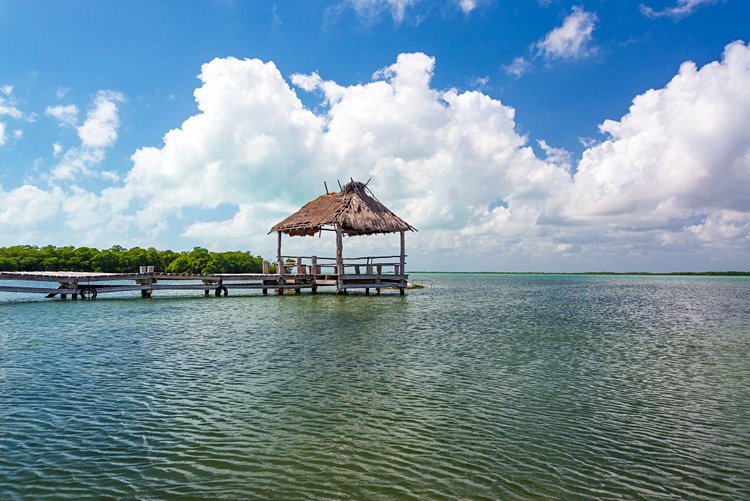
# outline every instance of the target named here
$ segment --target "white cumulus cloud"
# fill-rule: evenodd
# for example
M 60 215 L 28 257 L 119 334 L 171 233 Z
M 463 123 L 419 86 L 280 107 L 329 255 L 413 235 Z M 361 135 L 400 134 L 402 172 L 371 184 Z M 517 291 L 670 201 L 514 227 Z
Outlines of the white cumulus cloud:
M 383 12 L 388 12 L 395 22 L 399 23 L 403 21 L 407 9 L 415 4 L 417 0 L 347 0 L 349 4 L 361 18 L 371 22 L 379 18 Z
M 299 74 L 294 74 L 290 77 L 294 85 L 308 92 L 311 92 L 315 90 L 322 84 L 322 80 L 316 71 L 309 75 Z
M 634 100 L 628 114 L 618 121 L 605 121 L 600 129 L 611 138 L 585 151 L 576 176 L 576 206 L 578 214 L 641 225 L 664 225 L 671 219 L 688 218 L 718 210 L 727 209 L 750 212 L 750 129 L 746 125 L 750 112 L 750 49 L 740 41 L 726 47 L 724 61 L 710 63 L 699 69 L 691 62 L 683 63 L 679 72 L 664 88 L 645 92 Z
M 87 117 L 83 124 L 77 128 L 78 134 L 84 147 L 103 148 L 111 146 L 117 138 L 117 130 L 119 126 L 118 103 L 123 102 L 123 97 L 121 93 L 110 91 L 100 91 L 96 96 L 94 100 L 93 105 L 87 112 Z
M 459 6 L 464 13 L 468 14 L 476 8 L 480 2 L 480 0 L 456 0 Z
M 132 155 L 133 166 L 118 186 L 95 195 L 76 188 L 64 193 L 32 187 L 0 193 L 0 222 L 11 221 L 14 204 L 24 197 L 49 201 L 40 213 L 54 219 L 63 206 L 63 228 L 74 229 L 87 244 L 109 245 L 123 241 L 122 235 L 136 235 L 153 245 L 166 233 L 180 234 L 188 242 L 216 248 L 244 248 L 273 256 L 275 240 L 265 235 L 270 227 L 322 191 L 324 180 L 332 190 L 336 180 L 370 179 L 373 192 L 393 210 L 420 230 L 410 237 L 410 255 L 427 267 L 501 268 L 538 257 L 557 267 L 624 266 L 658 262 L 673 265 L 675 255 L 686 255 L 696 264 L 712 258 L 727 264 L 750 258 L 750 128 L 750 47 L 740 41 L 727 46 L 722 59 L 699 68 L 688 61 L 664 88 L 649 90 L 636 97 L 626 116 L 601 124 L 605 139 L 588 147 L 576 167 L 567 151 L 541 140 L 536 143 L 543 154 L 541 159 L 516 127 L 514 109 L 481 92 L 436 89 L 432 83 L 436 60 L 422 53 L 400 54 L 395 63 L 376 72 L 371 81 L 345 86 L 316 74 L 291 77 L 297 88 L 321 93 L 323 112 L 307 109 L 273 63 L 250 59 L 219 58 L 203 65 L 195 95 L 198 112 L 165 135 L 162 146 L 141 148 Z M 354 237 L 344 244 L 351 253 L 379 243 Z M 302 238 L 289 240 L 293 250 L 315 242 Z
M 88 110 L 85 121 L 76 129 L 81 142 L 80 146 L 72 147 L 65 151 L 60 161 L 52 171 L 52 177 L 59 180 L 74 179 L 77 175 L 90 176 L 94 174 L 93 169 L 106 158 L 106 150 L 114 144 L 117 138 L 117 130 L 119 126 L 118 104 L 125 100 L 121 93 L 107 90 L 97 92 Z M 74 104 L 65 106 L 51 106 L 46 109 L 46 113 L 66 125 L 76 126 L 78 109 Z M 57 158 L 61 153 L 61 149 L 53 145 L 53 153 Z
M 0 116 L 7 116 L 16 119 L 24 118 L 23 112 L 18 108 L 12 95 L 13 87 L 9 85 L 4 85 L 0 90 L 0 112 Z
M 565 18 L 561 26 L 554 29 L 536 44 L 540 54 L 548 58 L 560 59 L 586 57 L 595 51 L 591 44 L 592 38 L 598 19 L 595 13 L 585 11 L 580 7 L 573 7 L 572 13 Z
M 27 184 L 10 191 L 4 191 L 0 186 L 0 223 L 5 234 L 6 243 L 20 241 L 17 235 L 33 235 L 33 231 L 38 225 L 47 222 L 58 214 L 60 206 L 65 197 L 62 191 L 58 187 L 50 190 L 44 190 L 32 185 Z M 29 241 L 35 241 L 38 236 L 29 237 Z
M 45 114 L 54 118 L 62 125 L 73 127 L 76 127 L 78 116 L 78 109 L 76 105 L 71 104 L 67 105 L 62 105 L 48 106 L 45 110 Z

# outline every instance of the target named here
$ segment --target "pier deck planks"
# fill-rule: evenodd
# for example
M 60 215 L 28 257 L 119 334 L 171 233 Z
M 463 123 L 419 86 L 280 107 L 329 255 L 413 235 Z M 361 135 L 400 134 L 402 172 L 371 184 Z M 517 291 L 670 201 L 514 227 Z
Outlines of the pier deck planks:
M 0 272 L 0 292 L 31 293 L 41 293 L 51 295 L 70 295 L 75 298 L 80 295 L 83 289 L 94 288 L 97 293 L 132 291 L 140 291 L 144 297 L 150 297 L 152 291 L 165 290 L 201 290 L 219 295 L 223 286 L 226 290 L 243 289 L 275 290 L 280 293 L 287 290 L 311 289 L 314 293 L 318 287 L 332 287 L 340 289 L 403 288 L 407 286 L 408 275 L 382 274 L 345 274 L 340 277 L 336 274 L 280 274 L 260 273 L 234 274 L 180 274 L 153 272 L 141 273 L 52 272 Z M 31 286 L 32 282 L 38 286 Z M 15 283 L 3 283 L 11 281 Z

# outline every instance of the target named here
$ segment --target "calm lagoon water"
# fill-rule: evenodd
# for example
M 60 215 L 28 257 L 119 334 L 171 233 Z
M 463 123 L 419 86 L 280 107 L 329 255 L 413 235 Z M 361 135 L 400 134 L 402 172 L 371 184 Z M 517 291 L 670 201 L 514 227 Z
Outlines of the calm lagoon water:
M 547 498 L 750 499 L 750 280 L 743 278 L 454 275 L 421 275 L 433 287 L 400 295 L 233 295 L 223 299 L 185 292 L 146 300 L 129 295 L 84 301 L 42 300 L 33 296 L 0 295 L 0 499 L 108 497 L 154 499 L 183 497 L 305 499 L 478 499 Z

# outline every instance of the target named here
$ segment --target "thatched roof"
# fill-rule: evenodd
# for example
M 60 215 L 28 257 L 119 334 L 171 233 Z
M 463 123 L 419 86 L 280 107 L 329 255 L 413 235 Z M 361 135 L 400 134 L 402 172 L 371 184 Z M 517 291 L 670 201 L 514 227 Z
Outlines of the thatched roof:
M 274 226 L 270 232 L 280 232 L 293 236 L 312 236 L 319 232 L 322 228 L 340 225 L 344 234 L 349 236 L 387 233 L 417 230 L 397 216 L 375 198 L 364 183 L 352 181 L 344 186 L 340 192 L 328 193 L 319 197 L 304 205 L 301 209 Z

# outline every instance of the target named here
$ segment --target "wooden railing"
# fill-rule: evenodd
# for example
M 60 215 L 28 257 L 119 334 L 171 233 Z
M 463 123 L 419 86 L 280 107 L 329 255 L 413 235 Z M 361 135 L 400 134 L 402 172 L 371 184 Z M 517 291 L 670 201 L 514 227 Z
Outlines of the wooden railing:
M 346 258 L 342 260 L 341 268 L 339 269 L 336 262 L 336 258 L 313 256 L 281 256 L 281 260 L 277 267 L 277 273 L 281 275 L 388 275 L 400 276 L 404 274 L 404 264 L 401 260 L 401 256 L 370 256 Z M 267 272 L 265 264 L 263 273 Z

